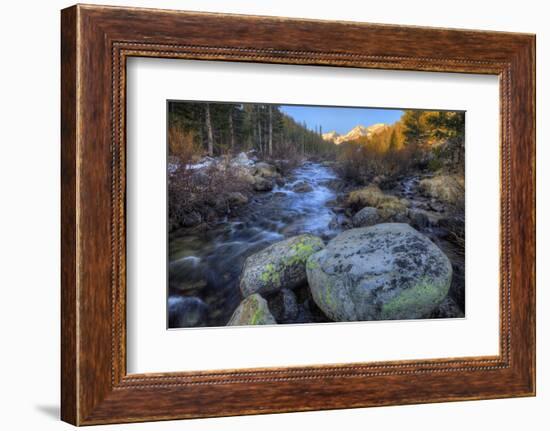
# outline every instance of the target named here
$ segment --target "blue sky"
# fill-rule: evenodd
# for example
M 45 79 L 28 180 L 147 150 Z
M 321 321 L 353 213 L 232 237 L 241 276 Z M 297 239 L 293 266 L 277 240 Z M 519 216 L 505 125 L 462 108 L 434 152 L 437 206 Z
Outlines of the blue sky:
M 321 124 L 323 133 L 334 130 L 343 135 L 357 125 L 362 125 L 367 126 L 378 123 L 392 124 L 402 116 L 403 111 L 398 109 L 351 108 L 329 107 L 295 106 L 293 105 L 281 105 L 281 110 L 296 120 L 301 123 L 305 121 L 308 128 L 314 130 Z

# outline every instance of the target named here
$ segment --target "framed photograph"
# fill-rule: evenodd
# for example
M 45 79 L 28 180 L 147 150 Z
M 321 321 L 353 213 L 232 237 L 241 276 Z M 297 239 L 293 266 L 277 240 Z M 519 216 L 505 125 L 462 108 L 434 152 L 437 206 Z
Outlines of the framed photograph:
M 82 425 L 528 396 L 535 395 L 535 35 L 81 5 L 62 10 L 62 156 L 62 420 Z

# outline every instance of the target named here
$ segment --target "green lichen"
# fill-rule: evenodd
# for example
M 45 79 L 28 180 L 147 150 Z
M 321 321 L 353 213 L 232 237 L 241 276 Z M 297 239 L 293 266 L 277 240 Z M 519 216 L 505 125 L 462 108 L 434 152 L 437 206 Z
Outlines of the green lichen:
M 291 256 L 287 258 L 284 262 L 285 265 L 305 264 L 310 256 L 321 248 L 323 246 L 319 240 L 315 240 L 311 238 L 306 237 L 291 246 Z
M 262 313 L 260 309 L 258 308 L 253 312 L 255 313 L 251 316 L 249 324 L 251 325 L 255 325 L 259 323 L 262 317 Z
M 260 277 L 261 281 L 264 283 L 276 284 L 276 285 L 280 283 L 280 275 L 276 267 L 272 264 L 266 264 L 265 268 Z
M 324 286 L 324 301 L 328 306 L 333 307 L 335 304 L 328 284 Z
M 307 262 L 306 267 L 311 270 L 316 269 L 320 267 L 319 262 L 316 260 L 311 258 L 311 259 L 308 258 Z
M 383 305 L 381 315 L 382 319 L 395 319 L 407 317 L 413 315 L 419 317 L 441 301 L 445 297 L 446 293 L 445 289 L 441 286 L 427 281 L 422 281 L 414 286 L 405 290 L 401 293 L 390 300 L 390 301 Z
M 285 268 L 297 265 L 305 265 L 310 256 L 322 247 L 322 243 L 319 241 L 312 241 L 312 239 L 307 237 L 301 239 L 290 247 L 290 251 L 289 256 L 280 261 L 276 267 L 274 264 L 267 264 L 260 276 L 261 281 L 265 283 L 279 284 L 281 280 L 280 272 L 285 270 Z

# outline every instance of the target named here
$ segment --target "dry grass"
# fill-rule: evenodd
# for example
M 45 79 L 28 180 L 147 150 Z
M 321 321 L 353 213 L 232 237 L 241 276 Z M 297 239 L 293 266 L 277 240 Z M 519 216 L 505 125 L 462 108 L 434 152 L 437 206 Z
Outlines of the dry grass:
M 200 147 L 195 142 L 195 136 L 193 131 L 186 131 L 182 128 L 175 125 L 170 125 L 168 132 L 168 136 L 169 154 L 173 157 L 179 160 L 182 164 L 187 164 L 191 162 L 195 156 L 200 155 L 201 151 Z

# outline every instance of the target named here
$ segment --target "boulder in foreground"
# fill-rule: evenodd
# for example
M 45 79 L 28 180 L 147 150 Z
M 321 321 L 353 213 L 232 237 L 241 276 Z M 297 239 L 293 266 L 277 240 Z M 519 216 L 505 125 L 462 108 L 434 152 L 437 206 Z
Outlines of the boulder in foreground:
M 415 319 L 426 317 L 439 305 L 449 291 L 452 275 L 452 266 L 445 254 L 425 236 L 406 224 L 396 223 L 385 223 L 366 228 L 352 229 L 344 232 L 330 241 L 326 248 L 312 255 L 307 261 L 307 278 L 314 301 L 329 318 L 336 321 L 349 321 Z
M 253 294 L 243 300 L 234 312 L 227 325 L 228 326 L 260 325 L 275 324 L 277 323 L 270 311 L 266 300 L 258 294 Z

